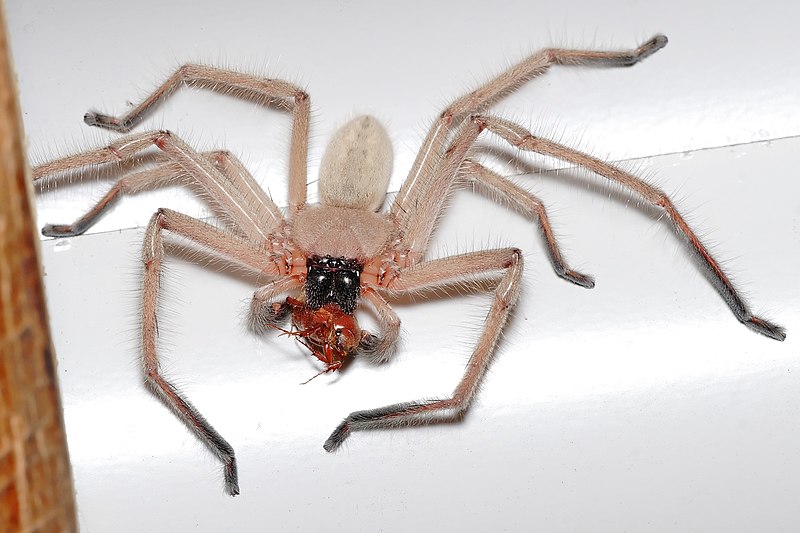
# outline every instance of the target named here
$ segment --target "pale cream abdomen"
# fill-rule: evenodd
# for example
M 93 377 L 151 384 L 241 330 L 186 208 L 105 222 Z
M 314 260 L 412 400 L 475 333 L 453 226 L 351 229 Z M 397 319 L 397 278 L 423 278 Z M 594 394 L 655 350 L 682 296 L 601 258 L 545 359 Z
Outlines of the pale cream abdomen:
M 384 201 L 392 171 L 393 157 L 391 142 L 385 130 L 376 118 L 367 115 L 354 118 L 338 130 L 333 136 L 324 153 L 319 173 L 319 199 L 321 205 L 376 211 L 380 208 Z

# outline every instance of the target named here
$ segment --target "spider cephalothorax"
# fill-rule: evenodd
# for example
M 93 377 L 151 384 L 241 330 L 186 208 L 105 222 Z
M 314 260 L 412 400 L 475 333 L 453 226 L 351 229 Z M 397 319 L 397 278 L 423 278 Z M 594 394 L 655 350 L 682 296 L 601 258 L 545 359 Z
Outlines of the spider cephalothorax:
M 253 294 L 250 323 L 258 330 L 277 328 L 299 339 L 327 366 L 321 373 L 338 370 L 347 356 L 360 352 L 379 362 L 388 359 L 399 337 L 400 321 L 384 297 L 442 288 L 477 277 L 491 276 L 495 281 L 492 303 L 461 380 L 449 398 L 400 403 L 349 414 L 324 443 L 325 450 L 334 451 L 353 431 L 459 418 L 469 406 L 494 354 L 494 348 L 520 292 L 523 258 L 517 248 L 488 249 L 432 260 L 424 260 L 437 219 L 443 214 L 449 192 L 461 184 L 489 193 L 538 222 L 555 274 L 583 288 L 594 288 L 594 279 L 571 269 L 563 258 L 541 200 L 478 161 L 470 148 L 487 131 L 523 154 L 533 152 L 585 168 L 632 192 L 663 213 L 707 272 L 713 284 L 739 321 L 761 334 L 783 341 L 784 328 L 753 315 L 718 263 L 663 192 L 630 173 L 601 160 L 539 136 L 520 125 L 486 113 L 495 102 L 555 65 L 630 66 L 666 46 L 667 38 L 659 34 L 635 49 L 616 51 L 591 51 L 551 48 L 535 53 L 449 105 L 434 121 L 405 180 L 387 212 L 382 210 L 394 161 L 387 131 L 371 116 L 356 117 L 332 136 L 319 171 L 319 205 L 307 205 L 307 162 L 310 103 L 308 93 L 291 83 L 187 64 L 141 104 L 121 119 L 91 112 L 84 116 L 85 123 L 126 133 L 183 82 L 291 110 L 293 121 L 289 162 L 289 209 L 285 215 L 236 158 L 226 151 L 199 153 L 166 130 L 128 136 L 108 146 L 41 165 L 32 170 L 36 180 L 90 166 L 130 162 L 117 168 L 126 173 L 96 206 L 71 225 L 47 225 L 43 233 L 60 237 L 82 233 L 123 193 L 132 193 L 158 184 L 191 182 L 204 192 L 224 227 L 218 227 L 168 209 L 158 209 L 145 232 L 143 251 L 144 274 L 141 325 L 144 374 L 148 385 L 224 463 L 227 492 L 238 494 L 236 463 L 233 449 L 161 373 L 156 342 L 159 284 L 165 252 L 162 235 L 167 231 L 239 264 L 269 281 Z M 354 314 L 361 303 L 372 307 L 380 330 L 374 334 L 360 330 Z M 159 150 L 154 168 L 137 168 L 138 154 L 153 146 Z M 291 314 L 292 331 L 277 326 Z

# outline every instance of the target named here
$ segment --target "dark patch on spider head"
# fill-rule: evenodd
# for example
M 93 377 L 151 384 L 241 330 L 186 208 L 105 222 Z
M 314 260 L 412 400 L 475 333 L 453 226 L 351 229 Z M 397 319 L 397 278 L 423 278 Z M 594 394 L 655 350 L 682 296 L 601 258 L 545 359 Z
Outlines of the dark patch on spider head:
M 307 258 L 307 272 L 305 288 L 306 302 L 309 308 L 318 309 L 329 304 L 337 304 L 344 313 L 352 315 L 355 311 L 360 293 L 360 277 L 363 265 L 355 259 L 327 256 L 311 256 Z

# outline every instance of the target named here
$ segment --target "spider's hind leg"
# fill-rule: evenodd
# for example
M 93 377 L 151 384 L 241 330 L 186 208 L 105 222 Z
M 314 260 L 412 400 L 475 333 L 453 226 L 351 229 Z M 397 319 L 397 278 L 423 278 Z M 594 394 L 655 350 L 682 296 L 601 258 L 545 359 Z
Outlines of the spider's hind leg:
M 537 221 L 546 245 L 548 256 L 554 271 L 559 277 L 577 285 L 589 289 L 594 288 L 595 284 L 593 277 L 573 270 L 564 260 L 543 203 L 535 196 L 505 178 L 482 165 L 469 159 L 465 159 L 461 166 L 459 176 L 461 181 L 485 190 L 496 196 L 500 201 L 504 202 L 518 210 L 526 216 Z
M 638 194 L 648 203 L 657 208 L 662 210 L 677 232 L 681 236 L 707 273 L 711 283 L 739 321 L 754 331 L 776 340 L 783 341 L 786 336 L 785 328 L 754 315 L 719 263 L 701 241 L 665 193 L 641 179 L 611 164 L 563 145 L 538 136 L 514 122 L 488 115 L 476 115 L 470 118 L 481 129 L 488 129 L 509 144 L 523 151 L 532 152 L 555 158 L 584 168 Z
M 65 157 L 36 166 L 31 170 L 34 183 L 40 184 L 52 177 L 58 180 L 72 173 L 97 168 L 110 168 L 115 174 L 114 165 L 140 164 L 140 155 L 154 145 L 161 150 L 156 161 L 164 161 L 159 166 L 131 172 L 125 167 L 118 169 L 122 175 L 100 201 L 72 224 L 47 224 L 42 231 L 44 235 L 54 237 L 67 237 L 81 234 L 91 227 L 123 194 L 133 194 L 146 189 L 178 183 L 192 184 L 200 188 L 199 193 L 204 193 L 213 211 L 254 240 L 262 239 L 284 221 L 279 209 L 239 161 L 227 151 L 197 153 L 168 131 L 151 131 L 122 138 L 107 146 Z

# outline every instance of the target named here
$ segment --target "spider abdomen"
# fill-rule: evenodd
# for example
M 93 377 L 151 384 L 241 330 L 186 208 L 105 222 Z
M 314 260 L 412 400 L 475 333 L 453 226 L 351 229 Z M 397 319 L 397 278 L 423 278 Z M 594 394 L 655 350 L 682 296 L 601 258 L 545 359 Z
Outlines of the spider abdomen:
M 385 130 L 378 120 L 367 115 L 356 117 L 335 132 L 324 153 L 319 173 L 319 198 L 322 205 L 377 211 L 383 204 L 392 170 L 393 156 L 391 142 Z

